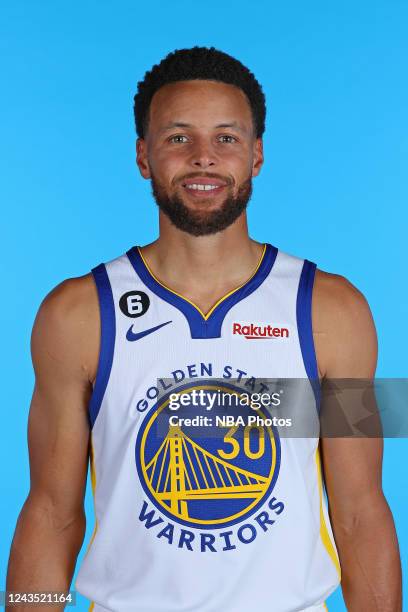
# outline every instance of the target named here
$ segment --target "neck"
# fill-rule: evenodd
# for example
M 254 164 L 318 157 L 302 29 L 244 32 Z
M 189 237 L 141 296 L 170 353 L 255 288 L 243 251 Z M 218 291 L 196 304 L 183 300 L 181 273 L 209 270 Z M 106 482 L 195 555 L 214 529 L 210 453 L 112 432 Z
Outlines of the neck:
M 154 242 L 142 248 L 142 253 L 152 271 L 164 284 L 186 296 L 192 295 L 203 300 L 207 296 L 210 301 L 220 294 L 235 288 L 247 280 L 255 270 L 263 251 L 263 246 L 249 238 L 246 215 L 244 212 L 232 225 L 225 230 L 213 235 L 198 237 L 192 236 L 175 228 L 164 215 L 160 214 L 160 237 Z

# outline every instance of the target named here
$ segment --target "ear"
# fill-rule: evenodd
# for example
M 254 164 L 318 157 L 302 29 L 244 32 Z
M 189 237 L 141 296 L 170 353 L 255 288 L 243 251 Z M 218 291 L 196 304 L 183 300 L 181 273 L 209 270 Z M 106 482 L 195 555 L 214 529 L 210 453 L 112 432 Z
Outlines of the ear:
M 264 161 L 263 150 L 263 143 L 262 138 L 257 138 L 254 143 L 253 154 L 252 176 L 254 177 L 259 174 Z
M 149 166 L 147 154 L 147 147 L 145 139 L 139 137 L 136 142 L 136 162 L 140 172 L 143 178 L 147 179 L 151 178 L 150 168 Z

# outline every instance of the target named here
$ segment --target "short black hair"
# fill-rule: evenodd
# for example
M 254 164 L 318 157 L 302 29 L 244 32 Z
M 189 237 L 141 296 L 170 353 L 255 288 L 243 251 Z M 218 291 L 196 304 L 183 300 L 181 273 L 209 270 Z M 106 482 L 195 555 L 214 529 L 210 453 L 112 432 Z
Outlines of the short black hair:
M 134 114 L 137 134 L 139 138 L 144 138 L 147 130 L 150 104 L 155 93 L 163 86 L 173 82 L 199 79 L 216 81 L 234 85 L 242 90 L 246 95 L 250 105 L 257 139 L 262 136 L 265 129 L 265 121 L 266 111 L 265 96 L 259 83 L 252 72 L 239 61 L 233 57 L 212 47 L 195 47 L 188 49 L 179 49 L 168 54 L 160 63 L 153 66 L 151 70 L 146 72 L 143 80 L 138 83 L 137 92 L 134 98 Z

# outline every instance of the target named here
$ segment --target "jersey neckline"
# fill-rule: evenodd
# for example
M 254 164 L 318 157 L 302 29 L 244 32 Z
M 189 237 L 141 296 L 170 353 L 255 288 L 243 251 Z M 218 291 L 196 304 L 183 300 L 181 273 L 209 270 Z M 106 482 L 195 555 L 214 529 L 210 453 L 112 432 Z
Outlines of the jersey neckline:
M 248 280 L 219 299 L 206 314 L 195 304 L 191 300 L 168 287 L 158 280 L 149 267 L 140 250 L 140 246 L 134 246 L 126 253 L 136 273 L 144 284 L 155 294 L 181 311 L 186 318 L 190 326 L 192 338 L 215 338 L 221 336 L 221 325 L 226 315 L 234 305 L 255 291 L 263 282 L 270 273 L 276 258 L 278 249 L 267 242 L 263 247 L 263 251 L 256 268 Z

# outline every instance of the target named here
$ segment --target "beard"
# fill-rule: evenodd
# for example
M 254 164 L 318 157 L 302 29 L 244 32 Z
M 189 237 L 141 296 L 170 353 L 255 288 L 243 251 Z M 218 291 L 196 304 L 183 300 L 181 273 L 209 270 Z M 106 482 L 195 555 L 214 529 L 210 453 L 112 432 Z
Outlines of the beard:
M 194 236 L 203 236 L 217 233 L 227 228 L 240 216 L 247 206 L 252 194 L 252 178 L 251 176 L 240 184 L 236 197 L 231 194 L 227 195 L 223 202 L 214 210 L 206 210 L 202 208 L 199 210 L 193 210 L 186 206 L 182 200 L 177 194 L 170 196 L 155 177 L 151 174 L 152 194 L 159 208 L 170 220 L 177 228 Z

